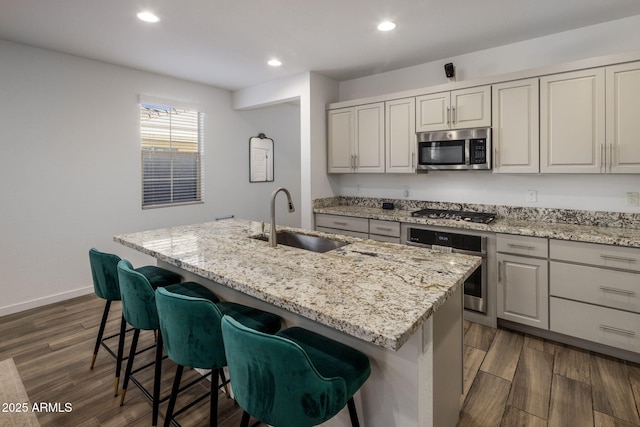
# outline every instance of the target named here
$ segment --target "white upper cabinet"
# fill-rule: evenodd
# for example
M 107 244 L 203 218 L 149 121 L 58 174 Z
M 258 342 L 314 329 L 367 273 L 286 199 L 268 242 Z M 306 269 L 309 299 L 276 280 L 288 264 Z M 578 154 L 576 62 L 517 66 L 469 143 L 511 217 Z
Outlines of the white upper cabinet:
M 356 149 L 354 161 L 356 172 L 361 173 L 379 173 L 385 171 L 384 124 L 384 102 L 355 107 L 355 143 Z
M 446 92 L 424 95 L 416 98 L 417 121 L 416 128 L 418 132 L 491 126 L 491 86 L 483 86 Z
M 606 133 L 606 171 L 613 173 L 640 173 L 640 62 L 606 67 L 606 108 L 607 112 Z
M 375 173 L 384 172 L 385 168 L 384 143 L 384 102 L 371 104 L 328 111 L 328 173 Z
M 492 85 L 492 116 L 493 120 L 492 135 L 494 154 L 493 173 L 539 173 L 539 79 L 535 78 Z
M 595 173 L 604 172 L 605 163 L 605 68 L 599 68 L 542 77 L 540 81 L 540 171 L 544 173 Z
M 328 110 L 328 173 L 350 173 L 354 171 L 353 168 L 354 164 L 353 157 L 355 133 L 354 128 L 354 113 L 353 108 L 342 108 L 344 109 Z
M 415 98 L 408 98 L 385 102 L 386 162 L 386 173 L 411 173 L 415 172 L 415 158 L 416 146 L 415 123 Z

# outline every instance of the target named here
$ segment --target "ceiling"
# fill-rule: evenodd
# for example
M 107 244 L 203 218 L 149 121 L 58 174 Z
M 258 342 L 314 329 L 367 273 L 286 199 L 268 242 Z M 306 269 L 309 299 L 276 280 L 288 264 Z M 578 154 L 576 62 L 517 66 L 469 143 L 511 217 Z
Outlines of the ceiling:
M 313 71 L 340 81 L 447 58 L 466 53 L 626 17 L 640 14 L 640 0 L 182 0 L 0 0 L 0 39 L 26 44 L 142 70 L 155 72 L 232 90 L 250 86 L 305 71 Z M 136 13 L 148 9 L 160 16 L 161 22 L 152 25 L 136 19 Z M 383 33 L 375 28 L 382 19 L 391 19 L 398 25 L 394 31 Z M 280 68 L 271 68 L 265 63 L 274 56 L 284 63 Z

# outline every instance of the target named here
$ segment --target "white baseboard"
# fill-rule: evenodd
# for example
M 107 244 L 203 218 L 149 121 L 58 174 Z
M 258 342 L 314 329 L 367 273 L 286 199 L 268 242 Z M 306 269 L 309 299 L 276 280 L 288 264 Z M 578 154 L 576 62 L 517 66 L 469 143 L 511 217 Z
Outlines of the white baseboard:
M 89 294 L 94 292 L 93 286 L 90 286 L 40 298 L 8 306 L 0 307 L 0 317 L 1 317 L 39 307 L 58 302 Z

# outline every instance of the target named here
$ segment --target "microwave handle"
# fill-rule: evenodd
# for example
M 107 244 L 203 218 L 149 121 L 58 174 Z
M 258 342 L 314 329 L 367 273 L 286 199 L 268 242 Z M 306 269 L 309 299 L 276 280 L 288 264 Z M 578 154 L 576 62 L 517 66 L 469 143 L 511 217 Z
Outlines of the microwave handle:
M 465 142 L 465 165 L 470 165 L 470 143 L 469 139 L 465 139 L 464 144 Z

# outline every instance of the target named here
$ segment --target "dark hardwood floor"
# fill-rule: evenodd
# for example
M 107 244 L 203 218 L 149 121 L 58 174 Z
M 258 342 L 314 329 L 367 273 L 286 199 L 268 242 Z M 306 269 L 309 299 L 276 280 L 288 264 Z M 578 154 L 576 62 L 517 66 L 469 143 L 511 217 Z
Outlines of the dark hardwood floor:
M 461 400 L 462 410 L 458 427 L 566 426 L 623 427 L 640 425 L 640 366 L 526 335 L 465 322 L 465 393 Z M 0 359 L 13 358 L 32 402 L 71 404 L 71 412 L 42 412 L 37 414 L 41 426 L 150 426 L 151 405 L 134 384 L 130 383 L 124 406 L 119 407 L 119 398 L 113 396 L 115 361 L 104 349 L 100 350 L 94 370 L 89 369 L 93 347 L 104 303 L 92 294 L 59 303 L 0 318 Z M 232 400 L 219 393 L 219 427 L 239 427 L 241 410 Z M 208 404 L 206 400 L 177 419 L 184 427 L 208 425 Z M 166 358 L 163 367 L 163 394 L 170 392 L 175 365 Z M 114 302 L 106 333 L 115 333 L 119 325 L 120 305 Z M 199 385 L 182 395 L 178 405 L 207 390 L 205 385 Z M 152 381 L 152 369 L 140 376 L 150 389 Z M 153 343 L 153 333 L 142 334 L 141 345 Z M 153 358 L 153 351 L 136 356 L 149 361 Z M 167 403 L 161 405 L 160 426 Z M 191 370 L 188 374 L 193 377 L 199 375 Z

